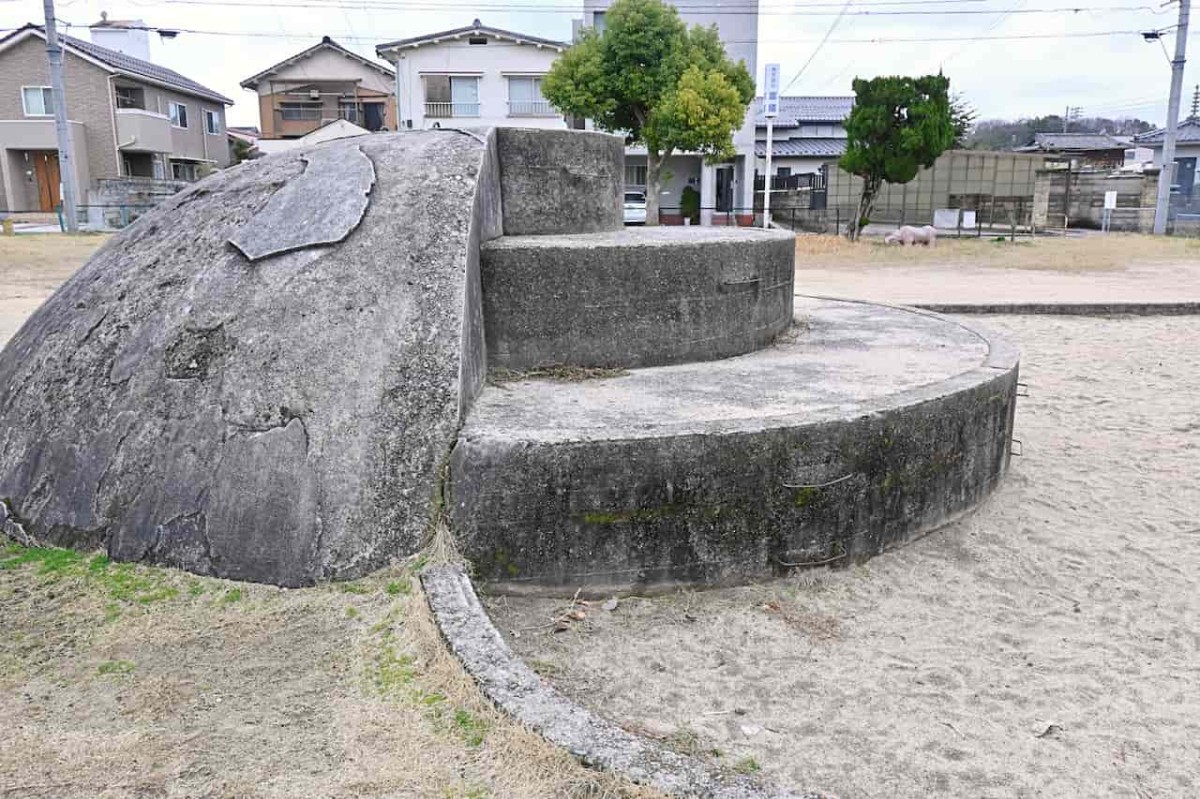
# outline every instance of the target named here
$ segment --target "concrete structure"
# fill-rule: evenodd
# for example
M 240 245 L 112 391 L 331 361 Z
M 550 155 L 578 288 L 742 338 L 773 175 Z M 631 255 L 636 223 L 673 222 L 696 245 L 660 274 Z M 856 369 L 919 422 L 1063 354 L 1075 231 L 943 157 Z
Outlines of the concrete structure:
M 541 95 L 540 80 L 568 44 L 488 26 L 476 19 L 469 26 L 402 39 L 377 46 L 376 53 L 396 67 L 395 95 L 398 99 L 401 128 L 421 130 L 440 127 L 495 126 L 565 129 L 566 123 Z
M 669 159 L 664 166 L 673 177 L 662 186 L 660 208 L 664 223 L 682 224 L 681 204 L 683 187 L 690 186 L 700 192 L 700 224 L 726 224 L 736 218 L 741 225 L 753 221 L 755 156 L 755 112 L 752 104 L 747 110 L 743 126 L 732 136 L 736 154 L 729 162 L 707 165 L 699 155 L 679 154 Z M 757 79 L 758 2 L 739 2 L 734 10 L 724 10 L 711 0 L 674 0 L 672 4 L 688 25 L 715 26 L 731 60 L 744 63 L 752 78 Z M 630 189 L 644 191 L 646 179 L 646 149 L 635 146 L 626 149 L 626 184 Z M 582 25 L 602 29 L 612 0 L 584 0 Z
M 231 162 L 225 131 L 225 107 L 233 101 L 179 74 L 142 59 L 67 36 L 59 36 L 63 49 L 68 112 L 74 135 L 76 177 L 81 190 L 94 192 L 100 179 L 131 178 L 192 181 Z M 52 211 L 59 202 L 59 177 L 54 124 L 50 108 L 44 33 L 38 26 L 28 25 L 0 39 L 0 211 Z M 116 29 L 111 26 L 100 28 L 106 34 L 139 35 L 146 31 Z M 93 196 L 81 205 L 98 205 Z
M 392 91 L 395 76 L 391 69 L 348 50 L 327 36 L 318 43 L 242 81 L 241 87 L 256 93 L 260 119 L 260 139 L 297 139 L 310 134 L 334 121 L 343 120 L 373 132 L 397 129 L 396 103 Z
M 1016 380 L 1016 352 L 1002 341 L 932 314 L 844 301 L 806 300 L 791 327 L 794 246 L 786 234 L 750 229 L 702 231 L 623 230 L 619 206 L 622 140 L 595 132 L 480 129 L 415 132 L 338 140 L 243 163 L 171 198 L 116 237 L 34 314 L 0 356 L 0 526 L 19 540 L 104 549 L 115 559 L 165 563 L 208 574 L 293 585 L 357 576 L 415 552 L 431 528 L 446 524 L 480 574 L 506 589 L 603 590 L 754 580 L 808 564 L 860 560 L 944 523 L 985 497 L 1007 468 Z M 486 368 L 540 363 L 558 361 L 568 378 L 593 363 L 637 367 L 621 375 L 566 383 L 532 378 L 485 386 Z M 548 201 L 572 210 L 555 216 Z
M 484 314 L 490 363 L 515 371 L 562 364 L 607 367 L 641 367 L 726 358 L 760 349 L 792 325 L 795 239 L 791 234 L 775 231 L 745 232 L 718 227 L 693 230 L 665 227 L 570 236 L 508 236 L 485 245 L 482 255 Z
M 817 173 L 832 165 L 845 153 L 846 135 L 844 124 L 853 107 L 855 98 L 851 96 L 785 96 L 780 98 L 780 115 L 775 119 L 773 128 L 772 167 L 776 178 L 785 178 L 796 175 Z M 760 162 L 758 171 L 760 175 L 765 167 L 766 145 L 766 120 L 762 113 L 762 98 L 757 98 L 754 103 L 756 131 L 756 156 Z
M 450 466 L 453 529 L 477 576 L 493 581 L 494 591 L 641 591 L 683 584 L 738 583 L 784 575 L 798 565 L 855 562 L 945 524 L 984 498 L 1007 469 L 1017 380 L 1017 351 L 1005 341 L 928 313 L 852 302 L 809 299 L 796 303 L 801 325 L 772 346 L 738 358 L 637 370 L 622 376 L 564 384 L 533 379 L 484 389 L 458 438 Z
M 1058 168 L 1039 170 L 1035 176 L 1032 223 L 1035 229 L 1070 227 L 1100 229 L 1103 223 L 1105 195 L 1109 191 L 1117 193 L 1117 206 L 1111 213 L 1110 230 L 1149 233 L 1153 230 L 1159 172 L 1157 168 L 1149 168 L 1139 171 L 1092 169 L 1073 171 Z

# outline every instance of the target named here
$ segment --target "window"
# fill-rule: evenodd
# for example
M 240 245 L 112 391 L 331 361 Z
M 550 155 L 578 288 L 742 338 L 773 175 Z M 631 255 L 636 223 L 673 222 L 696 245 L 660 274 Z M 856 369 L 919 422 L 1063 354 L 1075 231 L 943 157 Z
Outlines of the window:
M 171 102 L 169 105 L 169 116 L 171 125 L 175 127 L 185 129 L 189 126 L 188 121 L 187 106 L 179 103 Z
M 121 86 L 119 85 L 114 87 L 116 100 L 118 109 L 145 109 L 144 90 L 139 87 Z
M 606 27 L 606 12 L 600 11 L 596 11 L 593 15 L 593 27 L 598 34 L 603 34 Z
M 219 135 L 221 132 L 219 115 L 215 111 L 206 110 L 203 112 L 205 132 L 212 135 Z
M 172 179 L 193 182 L 197 179 L 197 164 L 193 162 L 171 161 Z
M 424 114 L 428 117 L 442 118 L 449 117 L 476 117 L 480 116 L 479 77 L 469 76 L 428 75 L 424 77 L 426 102 Z
M 280 108 L 281 116 L 283 120 L 321 120 L 322 108 L 321 103 L 293 102 L 282 102 Z
M 625 182 L 626 186 L 645 186 L 647 177 L 647 167 L 643 165 L 625 164 Z
M 544 98 L 541 91 L 542 77 L 528 76 L 523 77 L 513 76 L 508 78 L 509 94 L 509 116 L 548 116 L 555 115 L 554 109 Z
M 53 108 L 52 91 L 50 87 L 22 87 L 22 97 L 25 116 L 53 116 Z

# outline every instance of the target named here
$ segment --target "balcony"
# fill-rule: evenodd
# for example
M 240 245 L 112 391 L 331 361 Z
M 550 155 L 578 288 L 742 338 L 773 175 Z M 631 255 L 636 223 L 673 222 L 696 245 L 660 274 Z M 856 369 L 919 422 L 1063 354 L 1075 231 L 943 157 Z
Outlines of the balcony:
M 550 103 L 543 100 L 544 101 L 521 101 L 517 102 L 511 101 L 508 104 L 508 117 L 555 117 L 559 116 L 558 112 L 552 107 Z
M 443 102 L 425 102 L 425 117 L 432 118 L 480 117 L 480 106 L 479 102 L 469 103 Z
M 173 148 L 170 121 L 167 116 L 139 109 L 121 108 L 117 110 L 117 129 L 119 146 L 122 151 L 135 152 L 171 152 Z

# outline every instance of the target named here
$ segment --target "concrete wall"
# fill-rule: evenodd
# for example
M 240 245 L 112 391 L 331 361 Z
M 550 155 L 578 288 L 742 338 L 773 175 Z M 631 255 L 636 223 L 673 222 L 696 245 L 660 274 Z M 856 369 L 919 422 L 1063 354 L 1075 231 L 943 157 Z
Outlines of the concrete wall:
M 1110 230 L 1150 233 L 1153 229 L 1159 172 L 1151 168 L 1139 173 L 1121 173 L 1106 169 L 1069 172 L 1065 169 L 1039 170 L 1035 186 L 1034 225 L 1038 228 L 1082 227 L 1099 229 L 1103 223 L 1105 193 L 1111 191 L 1117 191 L 1117 208 L 1112 211 Z
M 544 116 L 512 116 L 509 112 L 508 76 L 538 76 L 546 74 L 560 53 L 554 47 L 515 43 L 487 37 L 487 45 L 470 45 L 466 36 L 460 39 L 427 44 L 398 51 L 387 57 L 395 59 L 400 128 L 427 129 L 434 127 L 494 126 L 565 129 L 566 125 L 561 115 L 554 113 Z M 426 118 L 424 75 L 474 76 L 479 79 L 480 114 L 476 117 Z

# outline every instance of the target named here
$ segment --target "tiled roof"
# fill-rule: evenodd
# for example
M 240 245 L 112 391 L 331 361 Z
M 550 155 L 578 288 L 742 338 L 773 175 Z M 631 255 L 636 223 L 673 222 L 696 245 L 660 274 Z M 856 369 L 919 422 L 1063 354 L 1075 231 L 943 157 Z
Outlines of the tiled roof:
M 323 49 L 328 49 L 359 62 L 368 67 L 378 71 L 389 77 L 394 77 L 394 72 L 387 67 L 362 56 L 342 46 L 328 36 L 324 36 L 320 42 L 272 66 L 241 82 L 242 87 L 248 89 L 254 89 L 259 81 L 263 78 L 278 71 L 283 67 L 304 59 Z
M 184 93 L 227 105 L 233 105 L 232 100 L 170 69 L 66 35 L 59 35 L 59 41 L 66 48 L 99 62 L 118 73 L 160 84 Z M 34 34 L 44 39 L 43 27 L 29 24 L 1 39 L 0 43 L 19 36 Z
M 1177 135 L 1176 142 L 1189 144 L 1200 143 L 1200 117 L 1191 117 L 1179 122 L 1177 129 Z M 1165 129 L 1159 129 L 1135 137 L 1135 142 L 1139 144 L 1163 145 L 1165 137 Z
M 830 158 L 839 157 L 846 152 L 846 138 L 795 138 L 794 139 L 772 140 L 772 157 L 826 157 Z M 755 156 L 761 158 L 766 156 L 766 142 L 758 141 L 755 146 Z
M 543 45 L 562 50 L 568 47 L 568 43 L 510 31 L 484 25 L 476 18 L 470 26 L 422 35 L 377 45 L 376 52 L 382 56 L 383 51 L 435 42 L 442 39 L 474 34 L 505 38 L 520 42 Z
M 842 122 L 849 116 L 855 101 L 854 96 L 782 96 L 780 100 L 780 113 L 773 125 L 778 128 L 796 127 L 803 122 Z M 766 125 L 766 118 L 762 116 L 762 108 L 763 98 L 755 98 L 756 125 L 762 127 Z
M 1033 144 L 1020 149 L 1030 151 L 1085 151 L 1123 149 L 1127 146 L 1125 142 L 1107 134 L 1075 133 L 1037 133 Z

